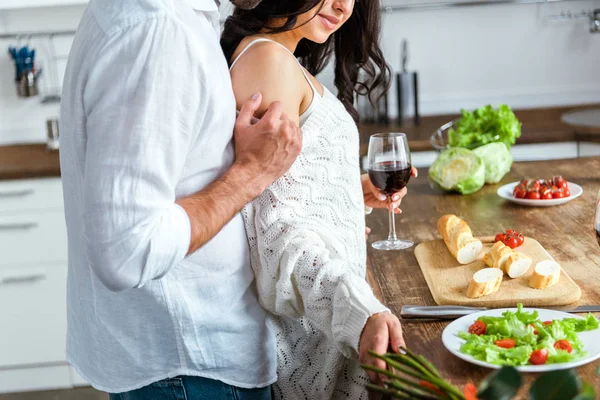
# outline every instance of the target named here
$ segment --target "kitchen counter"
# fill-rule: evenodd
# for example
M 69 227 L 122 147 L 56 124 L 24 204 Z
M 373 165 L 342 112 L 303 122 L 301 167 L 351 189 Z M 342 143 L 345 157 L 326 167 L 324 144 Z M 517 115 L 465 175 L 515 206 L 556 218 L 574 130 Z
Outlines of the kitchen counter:
M 60 177 L 60 170 L 59 155 L 58 151 L 46 151 L 46 144 L 29 144 L 27 145 L 0 146 L 0 180 L 19 179 L 49 177 Z
M 536 238 L 563 267 L 580 287 L 583 293 L 579 305 L 600 304 L 600 253 L 593 226 L 596 195 L 600 187 L 600 156 L 578 159 L 515 163 L 510 172 L 499 185 L 486 185 L 481 191 L 469 196 L 445 194 L 430 187 L 425 170 L 408 184 L 408 194 L 401 206 L 403 213 L 395 220 L 399 239 L 410 239 L 417 243 L 440 238 L 436 228 L 437 219 L 448 212 L 459 215 L 466 220 L 476 234 L 481 236 L 492 235 L 510 228 Z M 402 305 L 436 305 L 414 254 L 414 249 L 392 252 L 378 251 L 369 246 L 369 280 L 375 292 L 395 314 L 399 316 Z M 440 370 L 442 374 L 454 383 L 462 386 L 471 380 L 477 384 L 492 371 L 463 361 L 448 352 L 442 345 L 441 335 L 448 322 L 407 321 L 403 321 L 403 329 L 408 346 L 431 360 Z M 581 197 L 561 206 L 532 208 L 519 206 L 501 199 L 495 192 L 500 185 L 519 180 L 524 177 L 546 177 L 554 174 L 559 174 L 583 187 L 584 192 Z M 372 228 L 369 243 L 388 237 L 388 214 L 383 210 L 375 210 L 367 219 L 367 225 Z M 600 364 L 600 360 L 578 369 L 579 375 L 596 388 L 600 388 L 600 378 L 596 371 Z M 530 384 L 536 375 L 527 374 L 526 381 Z
M 561 119 L 563 114 L 570 111 L 584 110 L 600 107 L 597 105 L 515 110 L 516 117 L 522 122 L 522 136 L 517 140 L 517 144 L 530 144 L 577 141 L 582 142 L 600 142 L 600 128 L 582 126 L 578 127 L 566 124 Z M 412 152 L 433 150 L 429 140 L 431 134 L 444 124 L 459 117 L 459 114 L 438 116 L 422 117 L 420 125 L 414 125 L 411 121 L 400 126 L 396 123 L 386 124 L 359 124 L 361 148 L 361 155 L 366 155 L 368 151 L 369 136 L 376 133 L 391 132 L 405 132 L 409 139 L 409 145 Z

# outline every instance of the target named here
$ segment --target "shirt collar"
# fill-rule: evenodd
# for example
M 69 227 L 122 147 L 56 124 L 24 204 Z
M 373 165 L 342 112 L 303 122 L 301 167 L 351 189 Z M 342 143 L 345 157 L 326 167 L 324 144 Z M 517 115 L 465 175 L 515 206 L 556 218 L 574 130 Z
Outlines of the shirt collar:
M 201 11 L 218 11 L 218 6 L 217 4 L 218 0 L 186 0 L 191 6 L 194 10 Z

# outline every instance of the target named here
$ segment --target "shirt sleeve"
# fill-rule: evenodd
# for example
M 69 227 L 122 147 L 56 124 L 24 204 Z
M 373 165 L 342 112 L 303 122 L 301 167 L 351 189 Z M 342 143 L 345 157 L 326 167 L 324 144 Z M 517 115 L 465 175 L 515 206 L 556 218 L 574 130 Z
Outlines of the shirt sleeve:
M 371 315 L 388 310 L 375 296 L 365 277 L 353 272 L 352 264 L 362 263 L 366 260 L 354 260 L 344 256 L 335 256 L 332 247 L 334 232 L 307 217 L 303 211 L 299 211 L 307 203 L 299 191 L 295 191 L 293 196 L 285 196 L 289 191 L 289 185 L 285 179 L 281 179 L 270 186 L 263 194 L 244 209 L 249 241 L 251 246 L 253 266 L 257 279 L 260 302 L 269 311 L 277 315 L 295 318 L 305 317 L 327 336 L 346 357 L 357 356 L 360 337 L 366 321 Z
M 202 104 L 202 68 L 189 33 L 168 17 L 148 20 L 113 34 L 108 40 L 101 57 L 93 62 L 84 90 L 83 105 L 87 117 L 86 126 L 87 137 L 84 176 L 84 230 L 89 264 L 100 280 L 111 290 L 117 291 L 142 286 L 148 282 L 162 277 L 185 257 L 190 244 L 190 223 L 186 212 L 176 204 L 175 188 L 182 175 L 189 147 L 206 111 Z

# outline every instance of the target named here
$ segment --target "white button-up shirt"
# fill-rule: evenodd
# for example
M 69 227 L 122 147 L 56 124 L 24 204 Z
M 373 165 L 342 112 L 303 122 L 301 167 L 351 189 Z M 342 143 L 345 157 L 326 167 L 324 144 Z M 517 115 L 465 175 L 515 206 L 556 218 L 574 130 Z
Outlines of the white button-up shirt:
M 91 0 L 75 37 L 65 77 L 61 114 L 61 164 L 69 245 L 67 357 L 81 375 L 97 388 L 109 392 L 129 391 L 177 375 L 202 376 L 245 388 L 266 386 L 276 380 L 276 346 L 265 311 L 259 306 L 241 215 L 237 215 L 213 239 L 186 258 L 190 240 L 190 223 L 186 213 L 174 200 L 197 192 L 219 177 L 230 167 L 234 159 L 232 136 L 235 114 L 235 103 L 226 61 L 219 45 L 217 5 L 211 0 Z

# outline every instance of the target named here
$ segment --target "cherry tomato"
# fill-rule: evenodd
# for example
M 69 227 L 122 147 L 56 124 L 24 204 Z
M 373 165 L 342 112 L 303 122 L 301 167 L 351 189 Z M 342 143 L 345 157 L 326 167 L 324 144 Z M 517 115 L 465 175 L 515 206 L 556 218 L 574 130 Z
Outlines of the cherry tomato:
M 547 200 L 548 199 L 553 199 L 553 195 L 551 191 L 549 190 L 542 194 L 541 195 L 541 199 Z
M 477 400 L 477 389 L 474 384 L 469 382 L 465 387 L 464 390 L 464 395 L 466 400 Z
M 512 249 L 514 249 L 518 247 L 518 241 L 517 237 L 510 235 L 503 241 L 504 244 Z
M 546 363 L 548 359 L 548 350 L 544 349 L 540 349 L 532 352 L 529 359 L 529 362 L 534 365 L 542 365 Z
M 528 185 L 529 181 L 527 179 L 523 179 L 519 184 L 519 186 L 527 187 L 526 186 Z
M 530 180 L 527 186 L 527 190 L 530 191 L 536 191 L 540 189 L 541 185 L 541 183 L 539 179 L 533 179 L 535 180 Z
M 564 197 L 570 197 L 571 195 L 571 193 L 568 187 L 563 189 Z
M 551 325 L 553 321 L 549 320 L 550 321 L 544 321 L 543 324 L 545 326 Z
M 515 233 L 516 232 L 512 229 L 507 229 L 505 233 L 507 234 L 505 235 L 511 235 Z
M 516 341 L 512 339 L 501 339 L 495 341 L 495 345 L 499 347 L 507 349 L 514 348 L 516 344 Z
M 495 237 L 494 242 L 504 242 L 505 238 L 506 240 L 506 235 L 502 233 L 498 233 Z
M 554 348 L 562 350 L 566 350 L 569 353 L 571 353 L 573 349 L 569 341 L 565 340 L 559 340 L 554 344 Z
M 537 191 L 528 191 L 526 195 L 526 198 L 532 200 L 539 200 L 541 197 L 539 192 Z
M 553 198 L 556 199 L 564 198 L 565 196 L 563 189 L 559 189 L 552 193 Z
M 563 189 L 568 187 L 568 184 L 565 179 L 561 176 L 555 176 L 553 179 L 553 181 L 554 185 L 558 187 Z
M 518 246 L 519 246 L 523 245 L 525 240 L 524 235 L 519 233 L 517 237 Z
M 526 196 L 527 192 L 525 188 L 517 187 L 513 193 L 513 194 L 515 198 L 524 199 Z
M 477 320 L 470 326 L 468 332 L 472 334 L 479 335 L 483 335 L 486 333 L 487 327 L 486 325 L 483 321 Z
M 539 334 L 538 330 L 536 328 L 533 324 L 528 325 L 531 326 L 533 329 L 534 327 L 534 334 L 537 335 Z

